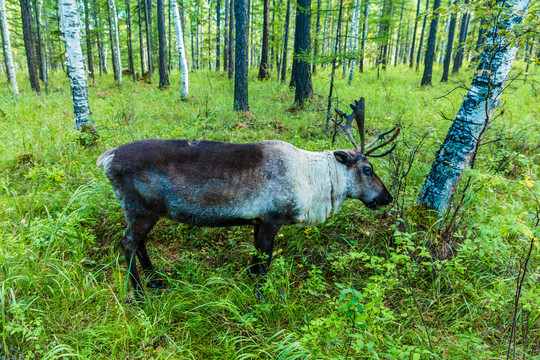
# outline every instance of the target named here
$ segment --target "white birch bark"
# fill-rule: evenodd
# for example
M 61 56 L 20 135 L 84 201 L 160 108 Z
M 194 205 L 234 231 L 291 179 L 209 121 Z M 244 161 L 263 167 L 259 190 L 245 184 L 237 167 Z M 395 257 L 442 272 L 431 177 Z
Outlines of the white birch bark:
M 38 5 L 37 20 L 39 25 L 37 31 L 41 31 L 41 36 L 43 40 L 43 48 L 42 63 L 43 69 L 42 69 L 45 87 L 45 91 L 48 92 L 48 78 L 47 51 L 47 47 L 45 33 L 45 27 L 42 21 L 41 15 L 43 7 L 43 0 L 39 0 Z
M 7 20 L 5 4 L 5 0 L 0 0 L 0 15 L 2 24 L 1 24 L 4 34 L 4 45 L 6 49 L 7 65 L 9 67 L 6 70 L 9 75 L 10 80 L 12 84 L 13 90 L 15 94 L 19 94 L 18 86 L 16 77 L 15 70 L 12 53 Z
M 170 0 L 171 2 L 176 32 L 177 42 L 177 49 L 178 53 L 181 72 L 182 76 L 181 93 L 181 99 L 184 100 L 188 98 L 188 89 L 189 85 L 188 78 L 188 68 L 183 39 L 183 33 L 181 25 L 178 7 L 176 0 Z
M 88 99 L 87 76 L 81 44 L 80 21 L 78 10 L 78 5 L 76 0 L 60 0 L 59 5 L 59 9 L 61 20 L 61 37 L 66 46 L 66 64 L 71 87 L 75 121 L 75 129 L 84 131 L 87 130 L 93 130 L 94 126 L 90 118 L 91 116 Z
M 514 26 L 522 22 L 531 0 L 499 0 L 497 6 L 505 10 L 501 11 L 496 26 L 489 30 L 479 65 L 471 86 L 441 148 L 438 152 L 429 174 L 418 197 L 417 202 L 429 209 L 437 210 L 439 217 L 444 216 L 450 205 L 464 170 L 476 153 L 480 142 L 492 119 L 493 113 L 499 105 L 500 97 L 508 77 L 518 49 L 516 45 L 510 43 L 503 33 L 511 33 Z
M 356 54 L 357 50 L 358 46 L 359 24 L 361 3 L 361 0 L 356 0 L 356 6 L 355 17 L 353 25 L 354 29 L 353 30 L 353 38 L 354 42 L 353 47 L 353 53 Z M 351 65 L 349 77 L 348 82 L 348 84 L 350 84 L 352 80 L 355 66 L 356 55 L 355 55 L 352 60 L 351 61 Z
M 118 80 L 118 84 L 122 85 L 122 72 L 121 59 L 120 46 L 119 37 L 118 22 L 118 18 L 115 4 L 114 0 L 108 0 L 108 1 L 113 19 L 113 25 L 114 29 L 113 29 L 115 37 L 115 45 L 117 64 Z

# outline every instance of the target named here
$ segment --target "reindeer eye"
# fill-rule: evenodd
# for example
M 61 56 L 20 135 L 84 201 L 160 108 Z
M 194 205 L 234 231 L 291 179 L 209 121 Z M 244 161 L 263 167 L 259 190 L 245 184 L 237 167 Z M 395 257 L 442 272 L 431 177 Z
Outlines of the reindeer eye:
M 366 175 L 370 176 L 372 173 L 372 169 L 371 167 L 366 165 L 367 166 L 363 166 L 362 169 L 365 175 Z

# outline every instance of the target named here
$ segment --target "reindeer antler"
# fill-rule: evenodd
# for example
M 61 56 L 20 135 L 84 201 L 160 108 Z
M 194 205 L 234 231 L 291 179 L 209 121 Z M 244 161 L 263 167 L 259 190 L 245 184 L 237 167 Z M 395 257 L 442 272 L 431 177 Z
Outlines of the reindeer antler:
M 365 147 L 365 131 L 364 127 L 365 123 L 365 100 L 362 96 L 359 100 L 355 100 L 354 104 L 349 105 L 353 111 L 349 116 L 337 108 L 335 110 L 337 114 L 346 120 L 345 125 L 335 122 L 343 128 L 352 143 L 356 149 L 366 156 L 375 157 L 381 157 L 390 153 L 396 148 L 395 144 L 390 150 L 378 155 L 371 155 L 374 151 L 383 147 L 394 140 L 400 134 L 400 127 L 396 126 L 390 130 L 380 134 Z M 356 142 L 353 137 L 351 129 L 352 119 L 356 119 L 360 135 L 360 147 Z M 380 140 L 384 140 L 384 136 L 394 132 L 388 140 L 370 149 L 374 145 Z M 369 148 L 370 150 L 366 152 Z

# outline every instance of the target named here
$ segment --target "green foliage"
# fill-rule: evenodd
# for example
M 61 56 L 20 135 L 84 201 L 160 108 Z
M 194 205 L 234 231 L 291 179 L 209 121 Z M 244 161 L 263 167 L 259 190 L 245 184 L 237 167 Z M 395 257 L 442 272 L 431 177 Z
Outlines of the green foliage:
M 518 340 L 527 338 L 527 356 L 534 359 L 540 348 L 540 264 L 539 229 L 533 225 L 529 211 L 534 211 L 540 193 L 539 116 L 534 84 L 514 82 L 503 103 L 505 111 L 493 124 L 476 159 L 476 167 L 465 174 L 471 185 L 464 195 L 461 187 L 455 199 L 464 201 L 453 230 L 446 233 L 408 213 L 449 125 L 438 115 L 455 116 L 464 92 L 459 89 L 440 99 L 454 85 L 444 84 L 428 89 L 416 87 L 419 75 L 404 67 L 390 68 L 377 79 L 375 73 L 366 72 L 350 86 L 337 78 L 337 106 L 343 109 L 354 99 L 365 96 L 368 138 L 398 122 L 404 130 L 392 158 L 372 160 L 376 171 L 394 195 L 395 203 L 385 211 L 370 212 L 357 201 L 347 201 L 341 211 L 322 225 L 310 228 L 286 227 L 278 234 L 271 270 L 262 290 L 266 298 L 260 302 L 254 296 L 256 282 L 248 277 L 245 270 L 253 251 L 251 228 L 197 228 L 162 220 L 149 235 L 149 253 L 169 288 L 149 293 L 147 302 L 140 304 L 125 303 L 130 294 L 125 261 L 117 244 L 126 224 L 108 181 L 95 166 L 96 157 L 105 150 L 142 137 L 197 138 L 241 142 L 278 138 L 310 151 L 351 147 L 346 137 L 338 133 L 335 144 L 324 133 L 324 110 L 329 75 L 322 68 L 314 79 L 315 98 L 301 111 L 291 111 L 294 91 L 273 81 L 255 82 L 256 73 L 250 73 L 250 113 L 235 113 L 232 109 L 232 83 L 219 74 L 200 72 L 191 74 L 191 100 L 179 102 L 179 73 L 172 72 L 170 89 L 161 92 L 153 85 L 127 82 L 119 89 L 110 77 L 96 78 L 96 86 L 90 88 L 90 103 L 100 139 L 94 145 L 84 147 L 73 129 L 69 86 L 61 73 L 52 78 L 51 92 L 35 97 L 23 82 L 21 98 L 10 97 L 8 84 L 2 84 L 0 131 L 0 283 L 1 319 L 0 358 L 43 358 L 228 359 L 505 359 L 516 284 L 524 253 L 532 241 L 534 246 L 519 306 Z M 439 260 L 437 250 L 446 243 L 454 244 L 454 255 Z M 408 170 L 408 160 L 416 150 L 416 155 Z M 462 75 L 467 82 L 471 74 Z

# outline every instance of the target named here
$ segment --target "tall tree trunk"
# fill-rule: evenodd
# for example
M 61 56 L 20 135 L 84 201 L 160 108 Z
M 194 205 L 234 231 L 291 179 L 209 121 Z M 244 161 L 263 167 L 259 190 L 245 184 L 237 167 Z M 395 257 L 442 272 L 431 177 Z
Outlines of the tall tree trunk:
M 5 59 L 7 64 L 6 67 L 7 67 L 6 71 L 8 74 L 8 78 L 12 85 L 13 91 L 15 94 L 19 94 L 18 85 L 16 77 L 11 47 L 9 32 L 6 13 L 5 2 L 4 0 L 0 0 L 0 18 L 3 38 L 4 52 Z
M 223 56 L 223 69 L 224 71 L 228 71 L 228 56 L 229 46 L 228 42 L 229 40 L 228 33 L 229 23 L 229 19 L 230 15 L 229 14 L 230 8 L 229 6 L 230 0 L 224 0 L 225 2 L 225 13 L 224 34 L 224 44 L 223 49 L 224 47 Z
M 229 66 L 228 69 L 228 78 L 232 81 L 235 70 L 235 63 L 233 63 L 233 58 L 234 46 L 233 38 L 234 40 L 233 33 L 235 20 L 236 8 L 235 4 L 235 0 L 230 0 L 229 7 L 230 12 L 229 23 L 229 38 L 228 61 Z M 246 7 L 249 5 L 243 0 L 237 0 L 242 2 Z M 247 30 L 246 28 L 246 37 L 248 37 Z M 248 49 L 245 50 L 248 51 Z M 246 11 L 247 12 L 247 7 Z
M 31 9 L 30 5 L 29 0 L 20 0 L 21 14 L 23 30 L 23 35 L 30 81 L 33 90 L 38 93 L 41 91 L 40 86 L 38 74 L 38 68 L 37 61 L 33 39 L 34 38 L 33 33 L 32 24 Z
M 115 0 L 108 0 L 108 2 L 112 19 L 112 24 L 113 28 L 112 31 L 115 37 L 111 36 L 111 41 L 114 46 L 110 47 L 113 55 L 113 61 L 115 58 L 116 62 L 117 80 L 118 84 L 122 84 L 122 72 L 121 57 L 119 37 L 118 20 L 116 8 L 115 4 Z
M 39 77 L 41 81 L 45 82 L 44 69 L 43 61 L 42 42 L 42 38 L 40 28 L 40 13 L 38 5 L 37 0 L 33 0 L 32 3 L 33 8 L 36 20 L 36 24 L 34 38 L 36 54 L 38 66 Z
M 135 73 L 133 55 L 132 33 L 131 18 L 130 0 L 125 0 L 127 18 L 126 21 L 126 25 L 128 32 L 127 44 L 128 48 L 128 60 L 129 70 L 133 80 L 135 80 Z
M 470 13 L 467 11 L 465 11 L 462 16 L 460 27 L 459 42 L 456 53 L 454 58 L 454 62 L 452 72 L 454 74 L 458 73 L 460 68 L 461 68 L 463 59 L 465 43 L 467 38 L 468 26 L 469 25 Z M 469 2 L 469 0 L 465 0 L 464 3 L 466 6 Z
M 269 12 L 270 0 L 263 0 L 263 29 L 261 56 L 261 60 L 260 62 L 258 78 L 259 80 L 268 79 L 270 76 L 268 61 L 269 43 Z
M 312 74 L 315 75 L 316 73 L 316 64 L 318 60 L 317 58 L 319 45 L 320 20 L 321 10 L 321 4 L 322 0 L 318 0 L 317 3 L 317 10 L 316 25 L 314 43 L 313 59 L 314 59 L 312 66 Z
M 146 37 L 147 43 L 147 51 L 148 63 L 147 61 L 149 74 L 151 80 L 154 69 L 153 67 L 152 50 L 152 46 L 151 23 L 151 11 L 149 2 L 152 0 L 144 0 L 145 20 Z
M 404 9 L 405 1 L 403 1 L 402 4 L 399 23 L 397 31 L 398 31 L 397 36 L 395 53 L 394 60 L 394 66 L 396 66 L 398 61 L 398 55 L 400 48 L 400 38 L 402 22 L 403 15 Z
M 296 16 L 296 26 L 295 30 L 298 42 L 298 51 L 295 55 L 298 59 L 296 76 L 295 102 L 301 106 L 303 105 L 305 100 L 310 98 L 313 94 L 310 65 L 308 61 L 311 50 L 311 39 L 310 35 L 311 25 L 311 0 L 298 0 Z
M 216 9 L 216 55 L 215 70 L 219 72 L 220 64 L 220 33 L 221 29 L 220 29 L 221 7 L 221 0 L 217 0 Z
M 510 43 L 503 32 L 511 32 L 515 25 L 522 23 L 526 11 L 531 0 L 499 0 L 496 5 L 501 9 L 495 26 L 488 31 L 487 42 L 480 60 L 478 69 L 474 76 L 471 87 L 441 147 L 437 152 L 430 172 L 426 179 L 417 201 L 421 205 L 428 209 L 436 210 L 440 218 L 444 216 L 447 212 L 464 171 L 474 157 L 481 141 L 492 120 L 492 116 L 498 104 L 518 49 L 516 45 Z
M 366 0 L 365 3 L 364 11 L 363 16 L 362 35 L 361 50 L 361 55 L 359 63 L 359 70 L 362 74 L 364 70 L 365 49 L 366 47 L 366 41 L 368 28 L 369 12 L 370 3 L 368 2 L 371 0 Z
M 47 50 L 47 43 L 46 39 L 47 39 L 45 31 L 45 27 L 43 23 L 41 14 L 46 10 L 43 7 L 43 0 L 38 0 L 37 19 L 37 23 L 38 25 L 37 30 L 41 35 L 41 39 L 40 43 L 42 44 L 42 65 L 43 79 L 45 86 L 45 91 L 48 92 L 48 85 L 49 81 L 48 76 Z
M 326 116 L 326 132 L 328 132 L 329 126 L 330 117 L 330 113 L 332 105 L 332 99 L 334 84 L 334 79 L 336 64 L 336 60 L 335 55 L 332 62 L 331 81 L 330 86 Z M 343 7 L 343 0 L 340 0 L 339 4 L 339 8 L 337 21 L 336 32 L 336 37 L 334 47 L 334 56 L 338 50 L 338 38 L 340 33 L 340 29 L 341 19 Z
M 441 0 L 434 0 L 433 10 L 433 14 L 436 16 L 431 20 L 430 29 L 427 42 L 425 59 L 424 64 L 425 67 L 423 77 L 421 82 L 421 86 L 427 85 L 431 85 L 433 65 L 435 57 L 435 47 L 439 15 L 436 10 L 440 7 Z
M 414 63 L 414 57 L 415 43 L 417 31 L 418 23 L 419 22 L 415 20 L 414 28 L 412 37 L 412 41 L 411 45 L 409 63 L 409 67 L 412 68 Z M 418 18 L 420 10 L 421 2 L 421 0 L 417 0 L 416 18 Z
M 282 84 L 285 83 L 286 77 L 287 64 L 288 60 L 287 61 L 288 49 L 289 31 L 291 0 L 287 0 L 287 7 L 285 20 L 284 27 L 284 40 L 282 60 L 281 78 L 280 80 Z
M 59 0 L 63 36 L 62 37 L 65 43 L 66 49 L 66 61 L 71 88 L 74 112 L 75 126 L 75 130 L 95 132 L 94 123 L 91 120 L 91 113 L 88 100 L 87 78 L 86 71 L 81 43 L 80 24 L 77 1 L 75 0 Z
M 361 0 L 356 0 L 356 4 L 355 17 L 353 24 L 353 49 L 354 57 L 351 61 L 351 65 L 349 77 L 348 82 L 348 84 L 350 84 L 353 78 L 354 71 L 355 67 L 356 54 L 358 45 L 359 25 L 360 12 L 361 8 Z
M 96 31 L 96 40 L 98 48 L 98 54 L 100 77 L 103 73 L 107 74 L 107 68 L 104 54 L 103 43 L 100 38 L 100 34 L 101 30 L 100 24 L 98 20 L 98 15 L 97 11 L 98 7 L 96 5 L 96 0 L 93 0 L 93 9 L 92 13 L 94 21 L 94 27 Z
M 10 83 L 10 75 L 8 69 L 9 68 L 7 59 L 8 55 L 7 55 L 4 33 L 2 26 L 0 26 L 0 33 L 2 41 L 3 56 L 4 64 L 6 70 L 7 82 Z
M 427 16 L 425 16 L 423 20 L 423 23 L 419 45 L 417 53 L 416 64 L 416 71 L 418 70 L 420 61 L 420 57 L 422 52 L 422 48 L 425 31 L 426 22 L 427 20 Z M 426 0 L 426 13 L 429 9 L 429 0 Z
M 111 50 L 112 63 L 113 67 L 113 72 L 115 81 L 119 82 L 118 72 L 117 61 L 116 57 L 115 44 L 114 38 L 115 38 L 113 21 L 113 17 L 111 7 L 111 0 L 107 0 L 107 10 L 109 30 L 109 38 Z
M 448 38 L 446 46 L 446 51 L 444 59 L 443 68 L 443 74 L 440 82 L 444 82 L 448 81 L 449 70 L 451 59 L 453 44 L 454 39 L 455 35 L 456 21 L 456 16 L 454 12 L 451 16 L 448 33 Z M 458 0 L 454 0 L 454 5 L 458 4 Z
M 234 105 L 234 109 L 238 111 L 249 111 L 248 92 L 248 42 L 249 38 L 248 17 L 248 0 L 234 0 L 234 10 L 236 25 L 235 63 L 235 68 Z
M 177 39 L 177 47 L 181 72 L 182 76 L 181 92 L 181 96 L 182 100 L 186 100 L 188 97 L 188 71 L 189 71 L 186 58 L 183 37 L 183 30 L 181 24 L 178 8 L 176 0 L 170 0 L 172 5 L 173 15 L 174 20 Z
M 83 3 L 84 3 L 85 23 L 86 44 L 87 50 L 87 59 L 89 76 L 92 78 L 92 82 L 95 83 L 94 67 L 92 49 L 92 43 L 89 22 L 89 13 L 90 13 L 88 4 L 88 0 L 84 0 Z
M 142 24 L 142 7 L 141 0 L 138 0 L 138 15 L 139 37 L 139 48 L 141 67 L 141 76 L 144 76 L 145 72 L 144 55 L 144 42 Z
M 172 70 L 172 34 L 171 25 L 172 7 L 171 2 L 172 1 L 168 0 L 168 61 L 167 70 L 169 74 Z
M 158 32 L 159 67 L 159 88 L 164 88 L 170 86 L 169 82 L 167 68 L 167 47 L 166 30 L 164 9 L 163 0 L 157 0 L 157 10 Z

